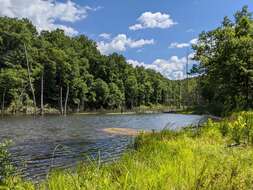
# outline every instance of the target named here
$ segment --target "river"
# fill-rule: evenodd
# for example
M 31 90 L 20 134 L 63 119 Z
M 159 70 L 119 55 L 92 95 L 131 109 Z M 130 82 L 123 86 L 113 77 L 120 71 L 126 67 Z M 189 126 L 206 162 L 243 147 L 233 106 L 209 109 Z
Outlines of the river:
M 154 130 L 158 131 L 167 128 L 176 130 L 186 126 L 198 123 L 202 116 L 193 115 L 171 114 L 144 114 L 122 115 L 83 115 L 58 116 L 45 116 L 41 117 L 27 116 L 15 116 L 5 117 L 0 119 L 0 138 L 1 142 L 7 139 L 12 140 L 13 144 L 10 148 L 13 163 L 17 168 L 20 175 L 28 179 L 37 180 L 45 177 L 49 170 L 55 168 L 69 168 L 76 165 L 79 161 L 92 160 L 110 161 L 119 158 L 128 145 L 133 142 L 133 137 L 124 135 L 112 134 L 106 132 L 102 129 L 111 128 L 127 128 L 139 130 Z

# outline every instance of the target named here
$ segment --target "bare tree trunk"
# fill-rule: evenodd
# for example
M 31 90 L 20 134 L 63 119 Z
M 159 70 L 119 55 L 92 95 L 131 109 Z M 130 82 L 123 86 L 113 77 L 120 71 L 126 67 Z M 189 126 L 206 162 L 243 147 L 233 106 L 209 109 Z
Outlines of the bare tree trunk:
M 246 102 L 247 106 L 246 104 L 246 109 L 249 109 L 250 107 L 250 103 L 249 99 L 250 101 L 249 94 L 249 77 L 247 77 L 246 84 Z
M 81 106 L 80 104 L 81 111 L 84 111 L 84 98 L 82 98 L 81 101 Z
M 5 105 L 5 100 L 6 88 L 4 88 L 4 91 L 2 97 L 2 112 L 1 110 L 2 117 L 4 115 Z
M 63 116 L 63 104 L 62 91 L 62 85 L 60 88 L 60 107 L 61 113 Z
M 68 102 L 69 90 L 69 83 L 67 86 L 67 90 L 66 95 L 64 109 L 64 113 L 66 116 L 67 112 L 67 106 Z
M 123 108 L 123 102 L 121 102 L 120 109 L 121 109 L 121 113 L 125 112 L 124 111 Z
M 34 110 L 36 115 L 36 102 L 34 88 L 33 88 L 31 76 L 29 63 L 28 58 L 26 46 L 24 43 L 25 54 L 26 56 L 27 72 L 28 71 L 29 82 L 33 98 Z
M 41 115 L 44 115 L 44 68 L 41 75 Z
M 187 82 L 186 97 L 186 105 L 188 109 L 189 106 L 189 76 L 188 72 L 189 68 L 189 47 L 187 50 L 187 56 L 186 71 L 186 78 Z
M 80 101 L 77 106 L 77 111 L 79 114 L 80 110 Z

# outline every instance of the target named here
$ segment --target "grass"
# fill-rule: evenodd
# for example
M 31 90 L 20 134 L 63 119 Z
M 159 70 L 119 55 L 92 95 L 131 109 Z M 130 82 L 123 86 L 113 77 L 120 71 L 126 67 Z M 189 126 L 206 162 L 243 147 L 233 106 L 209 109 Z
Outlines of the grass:
M 180 131 L 170 131 L 166 130 L 158 133 L 146 134 L 140 134 L 136 139 L 133 149 L 129 150 L 118 162 L 102 165 L 98 163 L 80 164 L 75 171 L 55 171 L 49 175 L 48 179 L 36 185 L 31 182 L 27 182 L 15 177 L 8 178 L 2 185 L 2 189 L 20 189 L 31 190 L 35 189 L 46 190 L 127 190 L 183 190 L 200 189 L 225 190 L 229 189 L 233 190 L 242 189 L 253 189 L 253 149 L 252 145 L 253 141 L 253 112 L 242 112 L 234 115 L 230 118 L 218 123 L 210 120 L 201 128 L 192 128 L 190 127 Z

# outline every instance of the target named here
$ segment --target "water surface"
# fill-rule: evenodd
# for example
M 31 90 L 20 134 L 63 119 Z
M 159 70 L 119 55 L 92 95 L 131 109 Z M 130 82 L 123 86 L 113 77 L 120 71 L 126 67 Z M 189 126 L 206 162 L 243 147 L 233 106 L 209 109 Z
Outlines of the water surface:
M 133 137 L 107 133 L 102 130 L 106 128 L 128 128 L 140 130 L 161 130 L 165 128 L 178 129 L 192 124 L 196 124 L 203 117 L 194 115 L 168 114 L 139 114 L 137 115 L 80 115 L 58 116 L 46 116 L 42 117 L 24 116 L 18 116 L 8 117 L 0 119 L 0 140 L 11 139 L 14 145 L 10 149 L 12 156 L 13 162 L 17 167 L 21 175 L 30 179 L 38 179 L 43 178 L 48 171 L 53 168 L 67 168 L 73 166 L 80 161 L 90 159 L 100 159 L 106 161 L 117 159 L 131 142 L 133 141 Z

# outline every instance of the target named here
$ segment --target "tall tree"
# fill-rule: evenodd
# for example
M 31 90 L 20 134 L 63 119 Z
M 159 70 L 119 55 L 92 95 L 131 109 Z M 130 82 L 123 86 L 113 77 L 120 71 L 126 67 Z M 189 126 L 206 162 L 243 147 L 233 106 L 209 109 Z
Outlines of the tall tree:
M 253 95 L 252 97 L 253 91 L 253 52 L 253 25 L 252 14 L 249 12 L 247 7 L 243 7 L 243 9 L 235 14 L 235 22 L 231 22 L 226 16 L 221 26 L 211 31 L 202 33 L 199 37 L 199 44 L 192 46 L 196 51 L 195 61 L 196 60 L 200 61 L 200 67 L 204 73 L 201 77 L 202 82 L 200 83 L 202 90 L 202 94 L 208 101 L 208 102 L 218 106 L 218 111 L 227 112 L 236 109 L 252 108 Z

